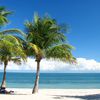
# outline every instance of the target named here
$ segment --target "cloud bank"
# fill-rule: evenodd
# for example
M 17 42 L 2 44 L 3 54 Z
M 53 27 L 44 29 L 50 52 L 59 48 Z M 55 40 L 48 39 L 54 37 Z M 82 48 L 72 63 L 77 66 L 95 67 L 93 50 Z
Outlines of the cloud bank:
M 94 59 L 78 58 L 77 59 L 77 64 L 72 65 L 72 64 L 65 63 L 60 61 L 53 61 L 52 59 L 50 60 L 43 59 L 41 62 L 41 72 L 62 72 L 60 73 L 65 72 L 100 72 L 100 63 L 94 60 Z M 7 67 L 7 71 L 20 71 L 25 72 L 30 71 L 35 72 L 36 70 L 36 64 L 35 59 L 29 58 L 28 59 L 26 63 L 23 62 L 21 65 L 17 65 L 12 62 L 9 62 L 8 66 Z M 0 71 L 4 70 L 3 69 L 3 65 L 4 64 L 0 65 Z

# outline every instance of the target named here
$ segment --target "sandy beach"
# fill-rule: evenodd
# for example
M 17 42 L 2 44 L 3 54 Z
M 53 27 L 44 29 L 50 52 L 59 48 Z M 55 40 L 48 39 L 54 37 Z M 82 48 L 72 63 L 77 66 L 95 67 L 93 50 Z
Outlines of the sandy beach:
M 0 94 L 0 100 L 100 100 L 100 89 L 40 89 L 38 93 L 34 94 L 31 94 L 31 89 L 7 89 L 10 90 L 14 90 L 15 92 L 15 94 L 9 95 Z

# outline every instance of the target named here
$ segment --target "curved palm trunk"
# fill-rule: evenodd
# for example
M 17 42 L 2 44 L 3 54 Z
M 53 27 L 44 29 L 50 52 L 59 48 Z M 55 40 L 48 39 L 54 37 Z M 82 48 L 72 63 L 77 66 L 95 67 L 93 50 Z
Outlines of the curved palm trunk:
M 3 88 L 6 88 L 6 72 L 7 62 L 4 62 L 4 71 L 3 78 L 1 86 L 1 90 Z
M 32 93 L 33 95 L 33 93 L 37 93 L 38 91 L 39 80 L 40 68 L 40 61 L 37 61 L 37 68 L 36 77 L 33 90 Z

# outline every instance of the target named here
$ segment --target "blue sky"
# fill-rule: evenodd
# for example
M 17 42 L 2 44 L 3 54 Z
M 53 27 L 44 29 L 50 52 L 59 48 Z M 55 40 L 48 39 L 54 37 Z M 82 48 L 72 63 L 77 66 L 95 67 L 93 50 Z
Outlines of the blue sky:
M 24 30 L 24 24 L 25 20 L 32 20 L 34 12 L 38 12 L 40 16 L 42 16 L 46 13 L 48 13 L 51 17 L 56 19 L 59 23 L 64 23 L 69 25 L 70 27 L 70 34 L 67 34 L 69 42 L 74 46 L 75 46 L 76 50 L 72 52 L 77 58 L 82 57 L 80 58 L 95 59 L 96 61 L 100 61 L 100 45 L 99 47 L 100 39 L 100 0 L 0 0 L 0 6 L 4 6 L 8 9 L 14 12 L 14 14 L 8 17 L 10 18 L 11 22 L 7 27 L 6 25 L 5 29 L 12 28 L 19 28 L 23 30 Z

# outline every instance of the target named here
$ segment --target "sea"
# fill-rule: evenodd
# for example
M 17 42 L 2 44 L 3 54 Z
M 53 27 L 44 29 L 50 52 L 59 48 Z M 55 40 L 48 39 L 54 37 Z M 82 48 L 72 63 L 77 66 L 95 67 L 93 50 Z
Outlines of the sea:
M 39 88 L 48 89 L 100 89 L 100 73 L 40 73 L 40 75 Z M 6 76 L 7 76 L 6 79 L 7 87 L 10 88 L 33 88 L 34 84 L 35 76 L 37 74 L 33 73 L 20 73 L 16 72 L 18 73 L 12 72 L 14 73 L 8 72 Z M 2 71 L 1 73 L 0 71 L 0 85 L 2 80 L 3 75 Z

